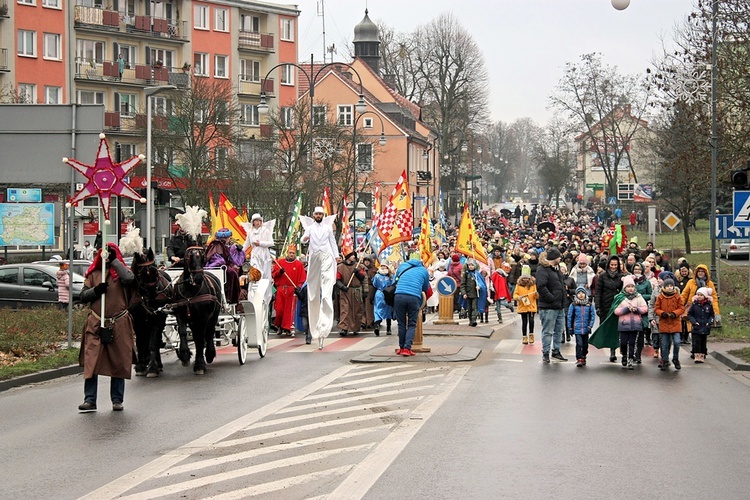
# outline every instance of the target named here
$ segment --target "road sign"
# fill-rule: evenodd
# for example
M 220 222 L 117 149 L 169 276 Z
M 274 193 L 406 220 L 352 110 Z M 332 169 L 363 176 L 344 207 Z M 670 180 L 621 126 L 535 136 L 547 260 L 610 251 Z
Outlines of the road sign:
M 717 214 L 716 219 L 714 239 L 750 239 L 750 227 L 739 227 L 734 224 L 734 214 Z
M 674 213 L 670 212 L 663 220 L 663 222 L 670 230 L 674 230 L 681 221 Z
M 42 203 L 42 188 L 7 188 L 6 201 L 10 202 L 37 203 Z
M 734 225 L 738 227 L 750 227 L 750 191 L 734 191 L 733 207 Z
M 610 205 L 616 205 L 617 203 L 617 198 L 615 197 L 610 197 L 608 203 Z
M 440 295 L 447 296 L 453 295 L 455 293 L 457 286 L 456 281 L 452 277 L 446 276 L 438 280 L 437 290 Z

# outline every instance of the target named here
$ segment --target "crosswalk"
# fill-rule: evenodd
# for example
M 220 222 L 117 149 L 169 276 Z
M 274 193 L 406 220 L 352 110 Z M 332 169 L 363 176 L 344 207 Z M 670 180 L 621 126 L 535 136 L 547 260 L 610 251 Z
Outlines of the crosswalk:
M 494 349 L 493 352 L 497 354 L 532 355 L 541 357 L 542 353 L 542 343 L 540 334 L 533 344 L 523 344 L 521 339 L 502 339 Z M 575 359 L 576 354 L 575 345 L 575 340 L 560 345 L 560 352 L 568 359 Z M 589 350 L 588 357 L 605 356 L 610 357 L 610 349 L 598 349 L 589 345 Z M 647 345 L 643 347 L 642 358 L 649 358 L 653 356 L 653 347 Z M 619 348 L 617 355 L 619 359 Z
M 421 427 L 453 391 L 469 368 L 462 366 L 397 364 L 393 365 L 351 365 L 340 368 L 312 384 L 222 427 L 147 464 L 91 493 L 84 498 L 119 498 L 138 499 L 163 498 L 206 498 L 229 499 L 256 497 L 293 499 L 300 498 L 358 498 L 364 495 Z
M 351 352 L 368 351 L 386 345 L 390 342 L 397 347 L 398 341 L 398 336 L 384 336 L 376 337 L 366 334 L 355 336 L 341 337 L 337 335 L 328 337 L 325 341 L 323 350 L 319 350 L 316 342 L 306 345 L 304 336 L 286 337 L 270 336 L 268 343 L 268 353 L 302 353 Z M 230 345 L 217 347 L 217 355 L 236 355 L 237 348 Z

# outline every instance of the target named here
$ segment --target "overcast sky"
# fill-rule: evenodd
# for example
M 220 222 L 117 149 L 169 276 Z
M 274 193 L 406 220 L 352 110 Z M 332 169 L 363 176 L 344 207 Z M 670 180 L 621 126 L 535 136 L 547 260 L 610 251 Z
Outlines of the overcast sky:
M 452 11 L 461 24 L 474 38 L 485 58 L 490 82 L 490 114 L 493 121 L 511 122 L 521 117 L 530 117 L 542 126 L 549 119 L 548 98 L 560 78 L 565 62 L 578 62 L 580 54 L 601 52 L 605 63 L 618 66 L 621 72 L 631 74 L 644 72 L 655 54 L 660 52 L 662 39 L 671 41 L 673 26 L 692 11 L 693 0 L 633 0 L 625 11 L 616 11 L 610 0 L 310 0 L 299 0 L 298 7 L 301 11 L 299 26 L 299 56 L 301 60 L 309 60 L 309 54 L 314 54 L 316 62 L 323 59 L 323 19 L 318 13 L 320 1 L 325 1 L 326 46 L 335 43 L 339 51 L 333 60 L 346 61 L 349 53 L 346 46 L 352 42 L 354 26 L 363 19 L 365 7 L 374 22 L 382 21 L 401 32 L 410 32 L 445 12 Z

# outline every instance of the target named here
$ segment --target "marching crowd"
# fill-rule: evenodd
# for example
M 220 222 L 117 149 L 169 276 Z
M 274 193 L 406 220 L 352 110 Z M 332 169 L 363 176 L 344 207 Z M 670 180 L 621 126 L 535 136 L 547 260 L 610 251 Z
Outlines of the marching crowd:
M 432 260 L 424 264 L 415 241 L 383 261 L 366 252 L 368 245 L 341 256 L 334 232 L 334 216 L 325 217 L 323 207 L 315 207 L 312 217 L 299 217 L 305 232 L 300 241 L 308 250 L 302 258 L 292 244 L 280 258 L 272 258 L 273 235 L 260 214 L 253 214 L 244 243 L 234 240 L 231 229 L 220 228 L 205 248 L 206 268 L 226 266 L 225 294 L 228 302 L 238 304 L 247 294 L 251 282 L 264 278 L 272 280 L 276 291 L 272 327 L 278 335 L 294 336 L 296 331 L 303 332 L 308 344 L 316 341 L 320 350 L 336 323 L 339 336 L 357 335 L 366 330 L 391 335 L 394 320 L 397 325 L 399 356 L 413 356 L 412 346 L 419 317 L 438 307 L 437 282 L 447 275 L 455 280 L 454 312 L 469 320 L 470 327 L 489 322 L 491 308 L 501 324 L 505 314 L 519 314 L 522 344 L 535 344 L 536 315 L 541 325 L 542 361 L 566 361 L 559 347 L 575 340 L 576 366 L 585 367 L 590 346 L 610 349 L 610 362 L 616 362 L 619 347 L 622 366 L 631 370 L 641 363 L 644 345 L 651 345 L 661 370 L 680 369 L 680 345 L 692 342 L 691 357 L 697 364 L 705 361 L 707 336 L 721 321 L 718 296 L 706 265 L 693 266 L 681 257 L 674 265 L 649 242 L 643 250 L 634 238 L 628 242 L 621 210 L 557 210 L 547 207 L 516 207 L 515 212 L 482 212 L 474 216 L 475 227 L 487 257 L 457 252 L 457 228 L 447 224 L 444 242 L 434 242 Z M 114 328 L 132 329 L 122 291 L 133 279 L 133 273 L 125 267 L 117 246 L 110 243 L 88 271 L 81 301 L 92 303 L 86 334 L 98 338 L 107 328 L 98 327 L 100 296 L 108 295 L 105 316 Z M 80 411 L 96 410 L 96 374 L 112 375 L 111 394 L 114 410 L 122 410 L 125 378 L 129 378 L 132 343 L 117 342 L 117 350 L 105 349 L 100 342 L 84 342 L 82 357 L 86 371 L 85 398 Z M 170 241 L 167 252 L 170 266 L 183 267 L 187 249 L 203 243 L 180 226 Z M 107 279 L 102 283 L 101 258 L 106 258 Z M 630 215 L 631 228 L 638 222 Z

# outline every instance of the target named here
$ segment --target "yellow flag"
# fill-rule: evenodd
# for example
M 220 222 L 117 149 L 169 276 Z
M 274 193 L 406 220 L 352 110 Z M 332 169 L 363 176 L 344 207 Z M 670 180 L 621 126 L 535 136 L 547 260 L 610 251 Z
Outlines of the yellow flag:
M 425 205 L 421 223 L 421 230 L 418 245 L 421 260 L 426 267 L 434 261 L 434 256 L 432 251 L 432 247 L 430 231 L 430 221 L 427 207 Z
M 469 212 L 468 206 L 465 206 L 460 224 L 457 238 L 456 249 L 458 252 L 485 264 L 488 264 L 487 254 L 479 239 L 472 219 Z
M 222 227 L 222 224 L 215 205 L 212 193 L 210 191 L 209 194 L 210 215 L 211 219 L 211 234 L 210 234 L 207 242 L 213 241 L 214 236 L 218 230 Z

